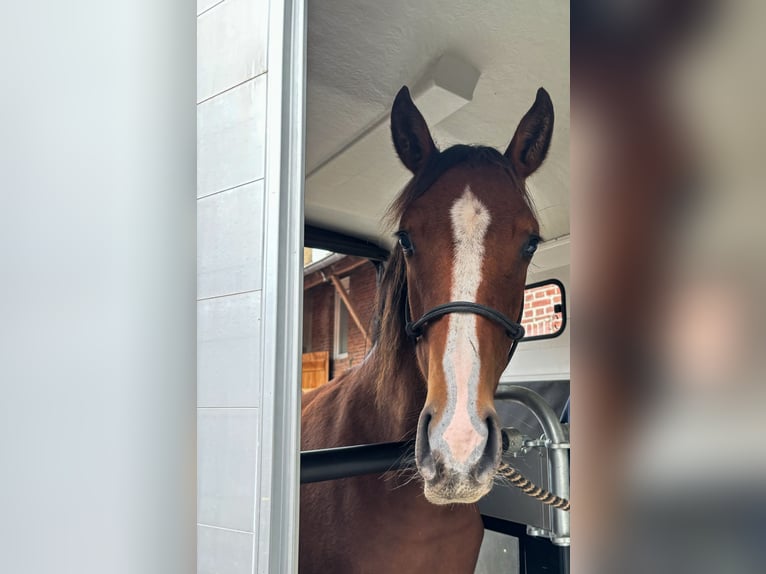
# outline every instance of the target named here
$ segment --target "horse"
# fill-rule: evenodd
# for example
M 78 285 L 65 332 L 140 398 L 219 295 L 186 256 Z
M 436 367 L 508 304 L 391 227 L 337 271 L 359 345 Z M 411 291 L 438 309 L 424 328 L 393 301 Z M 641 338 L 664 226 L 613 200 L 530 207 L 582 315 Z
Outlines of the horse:
M 363 476 L 302 485 L 300 502 L 299 571 L 303 574 L 474 573 L 484 530 L 476 502 L 491 490 L 501 458 L 502 438 L 494 404 L 494 392 L 524 329 L 509 317 L 521 318 L 527 268 L 541 239 L 539 226 L 524 181 L 542 165 L 550 145 L 554 120 L 550 95 L 541 87 L 531 108 L 523 116 L 505 152 L 483 146 L 456 145 L 440 152 L 425 121 L 405 85 L 397 94 L 391 110 L 391 133 L 396 154 L 413 176 L 391 205 L 387 217 L 395 226 L 398 243 L 385 264 L 377 294 L 374 344 L 362 363 L 329 382 L 302 395 L 302 450 L 414 439 L 416 470 Z

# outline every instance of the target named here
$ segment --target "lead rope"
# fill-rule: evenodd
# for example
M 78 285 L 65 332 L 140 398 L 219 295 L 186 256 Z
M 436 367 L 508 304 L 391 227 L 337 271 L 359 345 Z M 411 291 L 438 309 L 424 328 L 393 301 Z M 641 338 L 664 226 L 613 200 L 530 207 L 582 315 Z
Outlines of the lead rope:
M 548 491 L 536 485 L 531 481 L 525 477 L 517 470 L 506 463 L 501 463 L 498 469 L 498 473 L 509 480 L 512 485 L 518 488 L 525 494 L 539 501 L 544 504 L 563 511 L 570 511 L 570 501 L 555 495 Z

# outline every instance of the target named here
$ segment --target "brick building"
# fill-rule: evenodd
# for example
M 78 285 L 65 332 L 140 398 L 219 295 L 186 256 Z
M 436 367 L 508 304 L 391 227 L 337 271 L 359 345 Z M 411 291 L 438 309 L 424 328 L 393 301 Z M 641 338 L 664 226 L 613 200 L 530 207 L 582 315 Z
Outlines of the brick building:
M 524 309 L 521 322 L 525 329 L 526 337 L 535 337 L 549 335 L 555 333 L 561 328 L 563 316 L 561 311 L 562 293 L 558 285 L 553 283 L 548 283 L 526 289 L 525 294 Z
M 349 256 L 332 255 L 308 265 L 304 268 L 304 328 L 303 347 L 305 368 L 307 354 L 312 354 L 316 360 L 322 360 L 321 353 L 327 353 L 327 375 L 330 379 L 341 374 L 349 368 L 361 362 L 370 348 L 373 331 L 374 305 L 377 286 L 377 273 L 375 265 L 367 259 Z M 350 303 L 351 311 L 344 301 L 344 295 Z

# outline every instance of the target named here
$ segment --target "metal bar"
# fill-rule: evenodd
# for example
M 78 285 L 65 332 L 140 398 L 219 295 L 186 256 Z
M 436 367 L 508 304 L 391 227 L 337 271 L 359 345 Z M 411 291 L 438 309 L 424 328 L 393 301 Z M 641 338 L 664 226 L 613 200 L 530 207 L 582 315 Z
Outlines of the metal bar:
M 370 259 L 383 261 L 387 259 L 388 255 L 388 250 L 383 248 L 372 242 L 306 224 L 305 229 L 304 238 L 305 246 L 310 247 L 314 247 L 337 253 L 360 256 Z
M 301 484 L 331 480 L 367 474 L 381 473 L 413 466 L 414 462 L 413 443 L 409 442 L 399 442 L 383 443 L 307 451 L 301 452 L 301 461 L 300 480 Z
M 365 338 L 366 345 L 370 345 L 370 338 L 359 317 L 346 291 L 337 276 L 331 274 L 330 279 L 338 293 L 346 306 L 348 311 L 354 322 Z
M 546 401 L 537 393 L 527 388 L 513 385 L 502 385 L 495 394 L 495 399 L 508 400 L 520 403 L 528 408 L 535 416 L 541 425 L 546 436 L 554 445 L 566 443 L 567 439 L 565 433 L 557 415 Z M 570 499 L 569 486 L 569 463 L 567 449 L 553 447 L 549 451 L 551 479 L 551 492 L 563 498 Z M 551 509 L 553 513 L 553 529 L 555 536 L 551 541 L 561 545 L 568 545 L 570 536 L 570 516 L 568 512 Z

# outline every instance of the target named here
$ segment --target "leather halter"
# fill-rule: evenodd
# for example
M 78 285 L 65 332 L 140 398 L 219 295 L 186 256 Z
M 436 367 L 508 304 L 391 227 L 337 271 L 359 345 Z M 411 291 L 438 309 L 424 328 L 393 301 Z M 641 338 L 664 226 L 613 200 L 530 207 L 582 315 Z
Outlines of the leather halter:
M 422 336 L 428 323 L 451 313 L 470 313 L 482 316 L 493 321 L 503 327 L 506 334 L 513 342 L 508 354 L 508 361 L 512 357 L 519 340 L 523 338 L 525 334 L 524 327 L 518 322 L 511 321 L 502 313 L 492 308 L 475 302 L 459 301 L 450 302 L 436 306 L 426 312 L 416 321 L 411 320 L 409 302 L 405 300 L 405 331 L 410 338 L 417 339 Z M 523 304 L 522 306 L 519 321 L 523 312 Z

